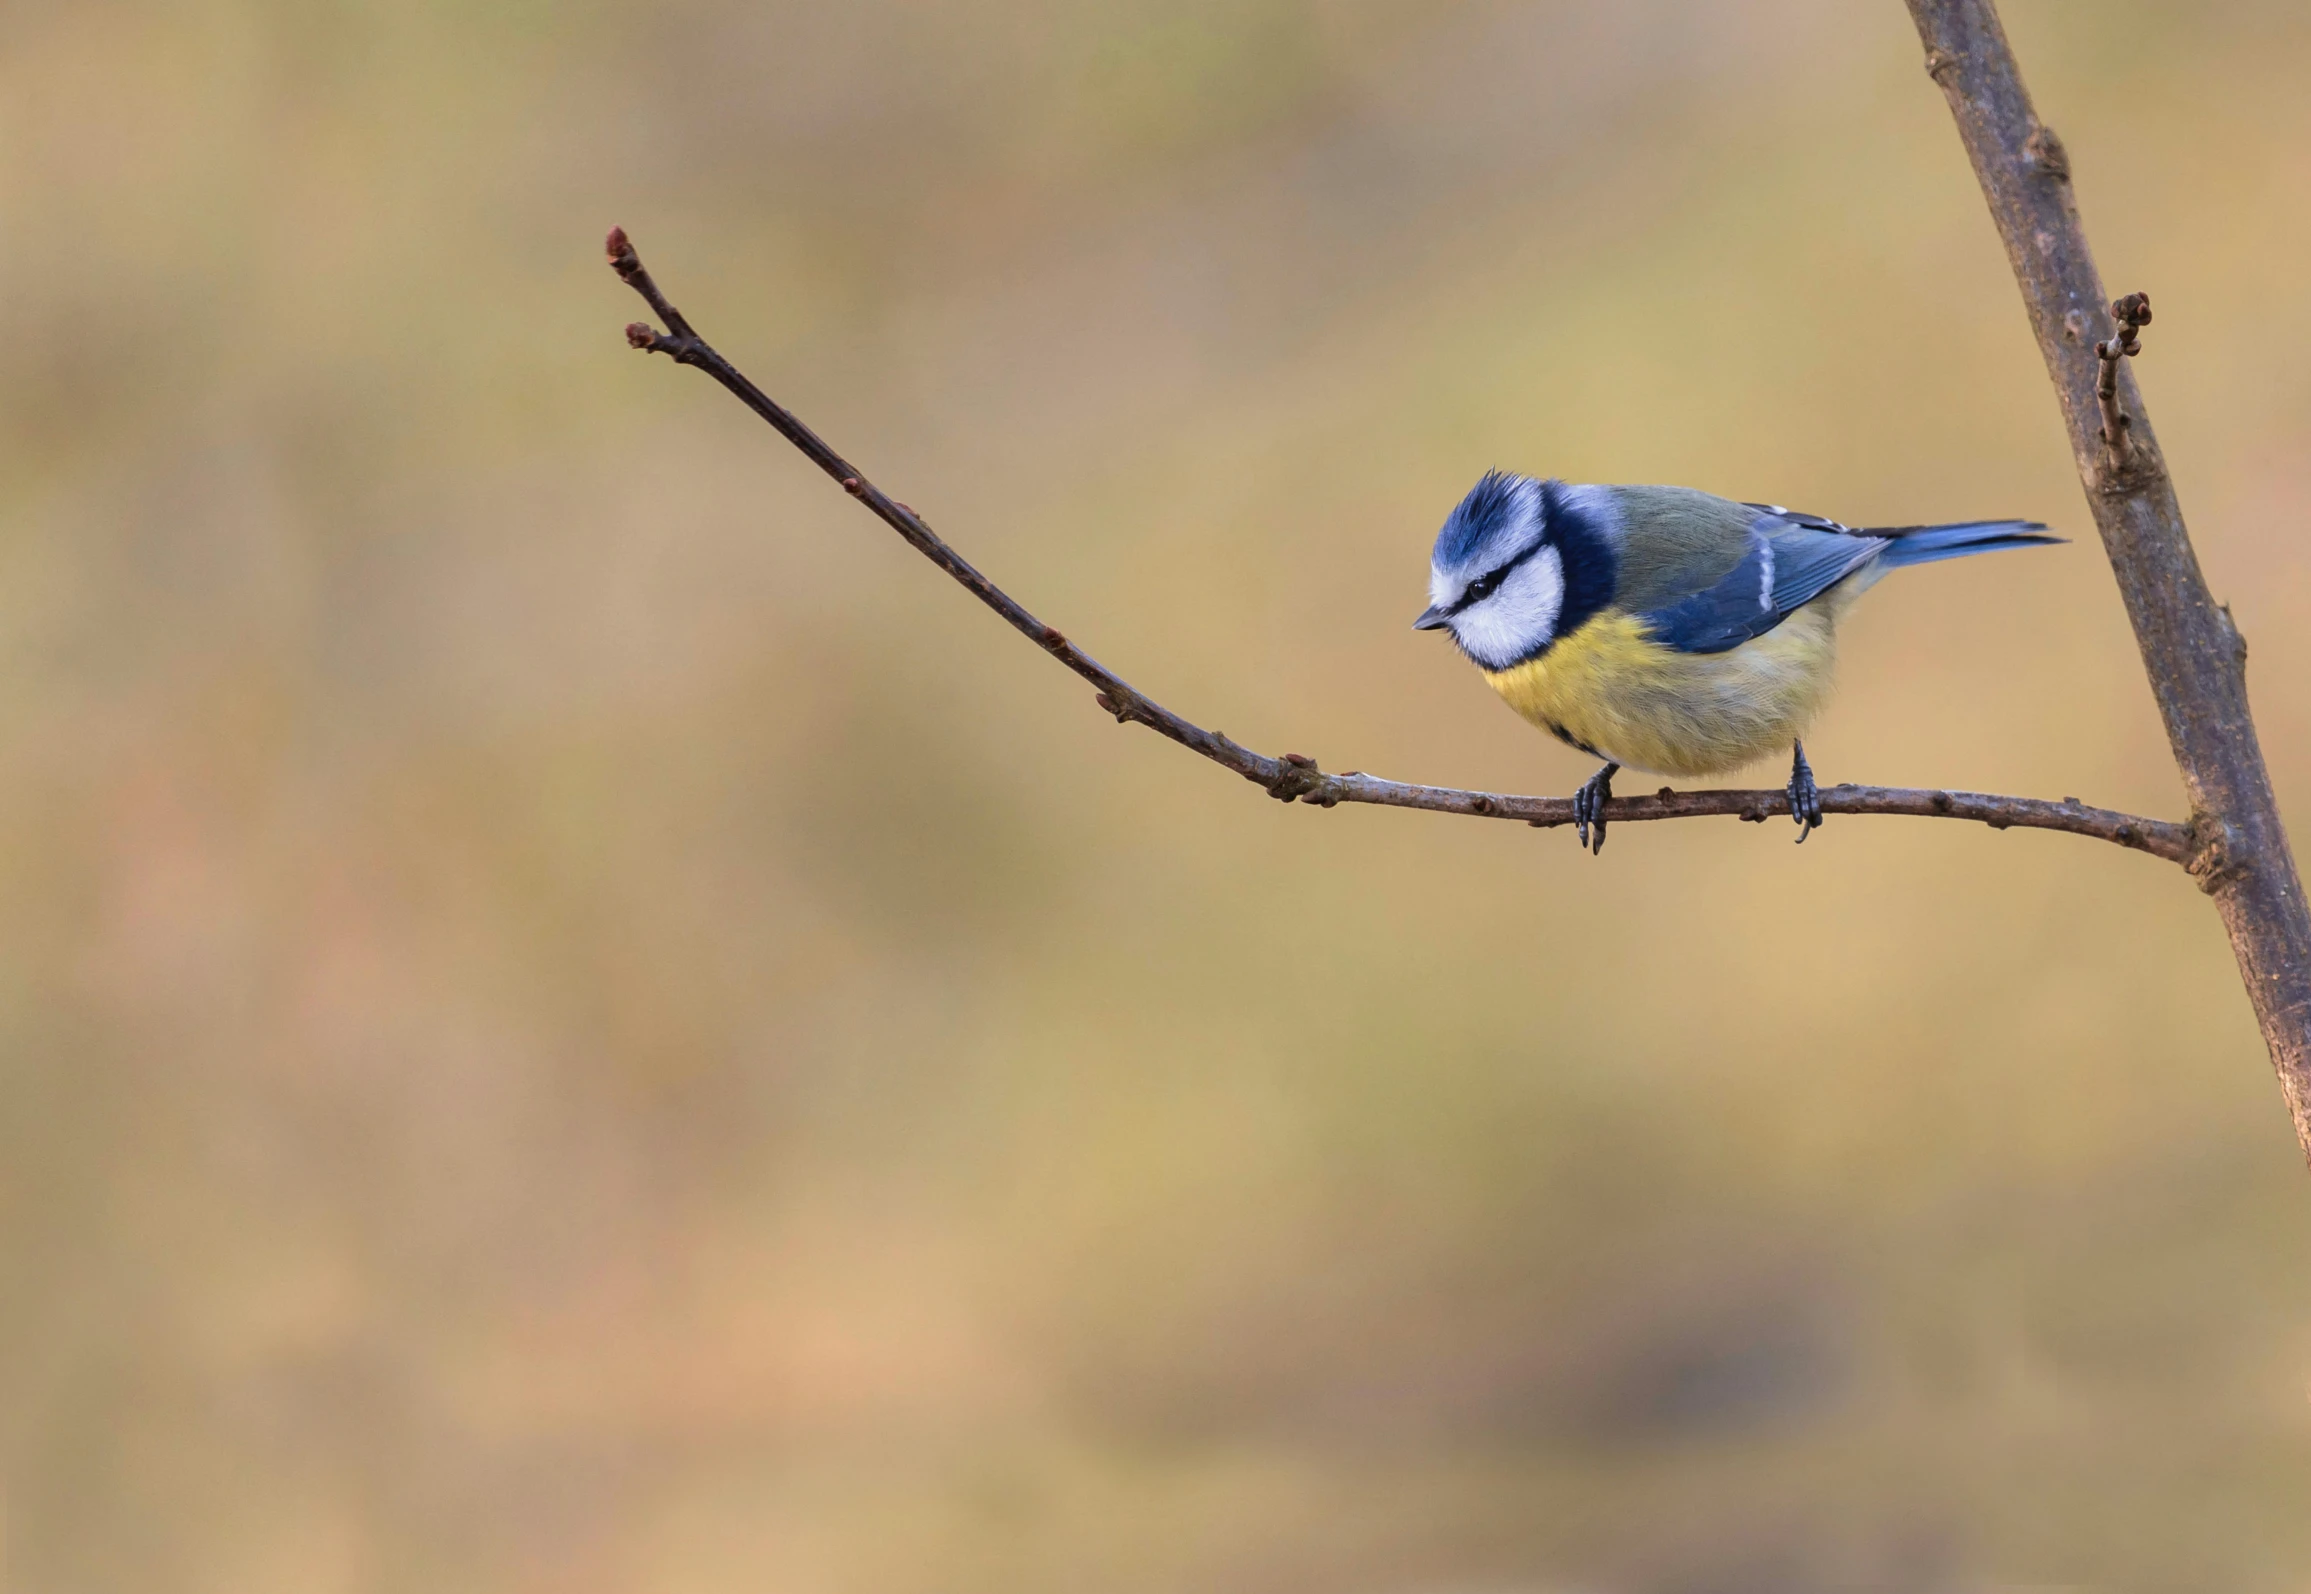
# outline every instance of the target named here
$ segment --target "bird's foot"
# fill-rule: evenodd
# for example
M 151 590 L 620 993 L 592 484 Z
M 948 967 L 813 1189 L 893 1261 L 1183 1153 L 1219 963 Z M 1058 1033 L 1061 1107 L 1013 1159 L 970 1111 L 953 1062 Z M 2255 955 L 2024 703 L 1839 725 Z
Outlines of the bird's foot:
M 1800 831 L 1799 844 L 1823 824 L 1823 815 L 1816 780 L 1803 751 L 1802 742 L 1795 742 L 1791 777 L 1785 789 L 1790 803 L 1792 815 Z
M 1575 794 L 1572 800 L 1578 843 L 1594 855 L 1600 853 L 1604 843 L 1606 827 L 1605 807 L 1612 797 L 1611 780 L 1620 767 L 1617 763 L 1607 761 Z

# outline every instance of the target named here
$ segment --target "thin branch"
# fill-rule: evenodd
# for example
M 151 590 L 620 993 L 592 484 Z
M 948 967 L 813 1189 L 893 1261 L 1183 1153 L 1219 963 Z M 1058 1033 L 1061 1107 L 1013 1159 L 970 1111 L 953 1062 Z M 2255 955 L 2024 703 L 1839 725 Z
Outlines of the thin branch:
M 2311 1156 L 2311 918 L 2247 702 L 2244 639 L 2207 587 L 2157 442 L 2123 356 L 2135 353 L 2134 330 L 2149 319 L 2147 300 L 2138 295 L 2109 306 L 2079 217 L 2069 157 L 2052 130 L 2039 121 L 1992 0 L 1907 0 L 1932 76 L 1944 93 L 2008 255 L 2065 420 L 2077 468 L 2129 617 L 2192 811 L 2189 870 L 2216 902 L 2307 1158 Z M 2114 310 L 2115 335 L 2089 345 L 2089 332 Z
M 2110 308 L 2117 329 L 2113 337 L 2095 344 L 2095 352 L 2100 365 L 2096 393 L 2102 420 L 2101 436 L 2113 472 L 2124 472 L 2132 464 L 2131 418 L 2125 411 L 2118 395 L 2118 374 L 2122 359 L 2140 354 L 2139 330 L 2153 321 L 2148 294 L 2137 291 L 2114 302 Z
M 1270 758 L 1180 717 L 1129 685 L 997 587 L 937 536 L 915 511 L 884 493 L 791 413 L 771 399 L 707 343 L 658 289 L 621 228 L 611 230 L 607 247 L 612 268 L 649 303 L 667 331 L 636 322 L 626 329 L 630 345 L 706 371 L 913 546 L 1012 626 L 1096 689 L 1096 703 L 1120 723 L 1138 723 L 1259 785 L 1276 799 L 1324 807 L 1355 803 L 1496 818 L 1551 829 L 1575 823 L 1572 799 L 1523 796 L 1400 783 L 1358 772 L 1328 774 L 1300 753 Z M 1996 829 L 2023 828 L 2062 831 L 2098 839 L 2183 864 L 2191 857 L 2192 837 L 2181 825 L 2078 804 L 1966 792 L 1840 785 L 1820 792 L 1823 812 L 1842 815 L 1903 815 L 1976 821 Z M 1778 790 L 1674 791 L 1665 787 L 1652 796 L 1614 797 L 1604 815 L 1612 823 L 1718 816 L 1757 822 L 1791 812 L 1787 794 Z

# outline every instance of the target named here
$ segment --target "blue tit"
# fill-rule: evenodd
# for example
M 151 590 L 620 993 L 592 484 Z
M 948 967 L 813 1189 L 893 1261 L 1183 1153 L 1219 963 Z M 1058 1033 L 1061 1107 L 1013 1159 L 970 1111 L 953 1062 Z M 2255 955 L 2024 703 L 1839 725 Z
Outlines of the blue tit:
M 1995 520 L 1931 526 L 1854 529 L 1820 517 L 1675 487 L 1575 485 L 1494 471 L 1486 474 L 1446 520 L 1433 548 L 1429 605 L 1414 627 L 1446 630 L 1511 708 L 1561 741 L 1606 761 L 1575 798 L 1578 839 L 1601 850 L 1612 774 L 1624 766 L 1686 778 L 1725 772 L 1791 745 L 1794 756 L 1788 792 L 1802 841 L 1821 821 L 1818 792 L 1799 737 L 1830 693 L 1837 622 L 1856 596 L 1892 569 L 1995 550 L 2061 541 L 2035 521 Z

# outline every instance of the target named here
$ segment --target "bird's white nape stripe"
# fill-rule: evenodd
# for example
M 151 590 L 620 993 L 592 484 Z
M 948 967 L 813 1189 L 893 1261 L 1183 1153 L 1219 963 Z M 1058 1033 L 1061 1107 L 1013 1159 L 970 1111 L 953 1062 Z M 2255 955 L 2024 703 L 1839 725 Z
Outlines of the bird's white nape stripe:
M 1487 669 L 1503 669 L 1540 649 L 1553 639 L 1565 596 L 1562 554 L 1555 546 L 1546 546 L 1514 568 L 1496 591 L 1452 617 L 1451 624 L 1456 638 L 1471 658 Z
M 1545 507 L 1541 483 L 1526 476 L 1519 480 L 1515 487 L 1516 510 L 1514 526 L 1515 540 L 1522 541 L 1526 536 L 1538 533 L 1545 517 Z

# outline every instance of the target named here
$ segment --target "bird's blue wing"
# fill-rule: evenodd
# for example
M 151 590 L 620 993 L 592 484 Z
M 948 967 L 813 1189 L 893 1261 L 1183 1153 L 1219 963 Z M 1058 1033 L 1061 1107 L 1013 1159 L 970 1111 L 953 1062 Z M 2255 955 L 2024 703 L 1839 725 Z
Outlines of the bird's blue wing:
M 1769 506 L 1753 531 L 1763 536 L 1774 557 L 1773 602 L 1784 617 L 1805 605 L 1883 551 L 1886 539 L 1821 517 Z
M 1871 559 L 1885 543 L 1819 517 L 1794 513 L 1775 506 L 1751 505 L 1760 512 L 1748 530 L 1749 548 L 1731 571 L 1709 587 L 1643 614 L 1655 640 L 1681 652 L 1708 654 L 1727 651 L 1771 630 L 1789 615 Z

